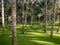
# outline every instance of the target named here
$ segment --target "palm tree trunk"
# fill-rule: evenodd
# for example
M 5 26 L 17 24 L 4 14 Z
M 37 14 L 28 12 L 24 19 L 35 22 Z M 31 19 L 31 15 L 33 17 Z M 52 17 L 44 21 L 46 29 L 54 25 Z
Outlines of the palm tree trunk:
M 27 18 L 27 13 L 25 16 L 25 24 L 26 26 Z
M 24 27 L 25 21 L 24 23 L 25 19 L 25 15 L 24 6 L 24 1 L 22 1 L 22 34 L 24 34 Z
M 58 15 L 58 19 L 59 23 L 57 31 L 57 34 L 60 30 L 60 15 Z M 59 4 L 57 2 L 56 6 L 57 6 L 56 12 L 58 13 L 58 6 Z M 56 1 L 58 2 L 58 0 Z
M 22 34 L 24 34 L 24 18 L 22 18 Z
M 47 0 L 45 0 L 45 17 L 44 21 L 45 21 L 44 27 L 44 31 L 46 34 L 47 26 Z
M 59 24 L 57 32 L 59 32 L 60 30 L 60 14 L 59 16 Z
M 12 12 L 11 19 L 12 17 L 11 21 L 12 19 L 12 45 L 16 45 L 16 0 L 12 0 L 12 9 L 11 7 Z
M 53 37 L 53 33 L 55 24 L 55 12 L 56 14 L 55 4 L 56 0 L 53 0 L 53 12 L 52 21 L 52 25 L 50 37 L 51 39 Z
M 2 0 L 2 34 L 4 34 L 4 0 Z
M 31 0 L 32 4 L 31 5 L 31 22 L 29 23 L 31 23 L 30 27 L 32 28 L 33 21 L 34 11 L 33 7 L 34 1 L 35 0 Z
M 33 16 L 31 14 L 31 23 L 30 28 L 32 28 L 33 20 Z

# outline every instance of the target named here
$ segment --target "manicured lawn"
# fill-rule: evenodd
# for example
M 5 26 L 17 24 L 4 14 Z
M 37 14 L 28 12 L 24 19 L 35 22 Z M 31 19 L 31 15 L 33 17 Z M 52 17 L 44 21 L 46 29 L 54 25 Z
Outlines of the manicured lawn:
M 50 36 L 50 32 L 51 28 L 50 30 L 51 26 L 48 26 L 48 28 L 47 33 L 43 33 L 43 26 L 38 24 L 37 22 L 37 24 L 33 24 L 33 28 L 31 29 L 29 25 L 26 25 L 24 31 L 26 32 L 23 34 L 21 34 L 21 25 L 17 25 L 17 45 L 60 45 L 60 33 L 56 33 L 58 32 L 56 31 L 58 26 L 55 26 L 54 34 L 53 38 L 48 37 Z M 9 28 L 6 24 L 5 29 L 5 35 L 3 35 L 2 37 L 1 32 L 2 29 L 0 27 L 0 45 L 12 45 L 12 41 L 11 43 L 12 39 L 12 34 L 11 27 Z

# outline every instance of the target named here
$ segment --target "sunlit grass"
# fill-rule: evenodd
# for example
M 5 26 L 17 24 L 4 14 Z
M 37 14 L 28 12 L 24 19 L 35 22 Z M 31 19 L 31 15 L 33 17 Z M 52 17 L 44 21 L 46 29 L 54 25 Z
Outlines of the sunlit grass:
M 53 28 L 55 28 L 53 36 L 53 38 L 50 38 L 50 34 L 51 26 L 48 25 L 47 28 L 48 26 L 47 33 L 44 33 L 43 30 L 43 25 L 42 27 L 43 23 L 39 24 L 38 22 L 36 23 L 37 22 L 34 23 L 32 28 L 30 28 L 30 24 L 26 25 L 25 24 L 24 32 L 26 33 L 22 34 L 21 35 L 22 25 L 18 25 L 16 26 L 17 30 L 17 45 L 60 45 L 60 33 L 57 33 L 58 25 Z M 11 44 L 12 42 L 12 31 L 11 27 L 10 27 L 6 25 L 5 28 L 5 35 L 3 36 L 1 35 L 2 33 L 1 34 L 2 30 L 0 27 L 1 30 L 0 31 L 0 45 L 13 45 Z M 56 24 L 58 24 L 57 22 Z
M 39 44 L 46 45 L 57 45 L 55 43 L 51 42 L 44 41 L 38 40 L 30 40 L 32 41 Z

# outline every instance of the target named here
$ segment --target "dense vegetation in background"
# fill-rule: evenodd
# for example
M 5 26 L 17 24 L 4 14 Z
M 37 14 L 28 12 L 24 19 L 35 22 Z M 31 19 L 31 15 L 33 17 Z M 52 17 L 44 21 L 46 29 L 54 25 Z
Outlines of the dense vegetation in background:
M 40 2 L 37 1 L 35 1 L 34 4 L 32 5 L 32 7 L 34 11 L 34 16 L 36 16 L 41 13 L 43 15 L 42 13 L 43 13 L 43 11 L 45 7 L 45 1 L 44 0 Z M 11 16 L 11 0 L 5 0 L 5 3 L 4 3 L 5 5 L 4 6 L 5 7 L 5 19 L 7 21 L 7 19 L 9 16 Z M 21 19 L 19 19 L 19 16 L 21 18 L 22 15 L 22 4 L 21 1 L 17 0 L 17 5 L 16 6 L 17 6 L 17 20 L 19 22 Z M 30 9 L 31 7 L 30 6 L 31 6 L 31 4 L 29 2 L 27 6 L 28 6 L 28 8 L 26 8 L 26 4 L 27 2 L 24 4 L 24 7 L 26 12 L 26 9 L 27 9 L 27 12 L 28 12 L 28 17 L 27 18 L 31 16 L 29 16 L 31 12 L 31 10 Z M 48 9 L 51 9 L 52 5 L 51 2 L 49 0 L 47 1 L 48 2 Z M 41 16 L 42 18 L 44 18 L 44 16 Z M 0 6 L 0 9 L 1 9 L 1 6 Z M 1 4 L 0 4 L 1 5 Z M 1 13 L 0 13 L 1 14 Z M 30 20 L 30 19 L 29 19 Z M 42 19 L 41 19 L 42 20 Z M 19 20 L 19 21 L 18 20 Z

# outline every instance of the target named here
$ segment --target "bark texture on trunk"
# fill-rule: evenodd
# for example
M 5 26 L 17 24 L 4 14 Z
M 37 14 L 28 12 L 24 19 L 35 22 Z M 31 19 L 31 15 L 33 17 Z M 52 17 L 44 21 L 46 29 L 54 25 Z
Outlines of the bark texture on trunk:
M 59 23 L 57 32 L 60 32 L 60 14 L 59 17 Z
M 12 17 L 11 21 L 12 19 L 12 45 L 16 45 L 16 0 L 12 0 L 12 9 L 11 7 L 12 12 L 11 19 Z
M 25 20 L 25 16 L 24 5 L 24 1 L 26 4 L 26 0 L 25 0 L 23 1 L 22 2 L 22 34 L 24 34 L 24 30 Z
M 24 18 L 22 18 L 22 34 L 24 34 L 24 26 L 25 28 L 24 23 Z
M 2 34 L 4 34 L 4 0 L 2 0 Z
M 60 31 L 60 15 L 58 15 L 58 19 L 59 23 L 57 31 L 58 34 Z M 56 11 L 57 14 L 59 10 L 58 11 L 59 7 L 58 9 L 59 3 L 56 3 L 57 8 Z M 59 1 L 57 0 L 56 0 L 57 2 Z
M 31 20 L 30 24 L 31 22 L 30 28 L 32 28 L 33 20 L 33 16 L 31 16 Z
M 32 28 L 33 21 L 34 17 L 33 19 L 34 15 L 33 5 L 35 0 L 31 0 L 31 4 L 32 2 L 31 7 L 31 20 L 30 25 L 31 23 L 30 27 Z
M 44 27 L 44 31 L 46 34 L 47 26 L 47 0 L 45 0 L 45 14 L 44 20 L 45 22 Z
M 27 14 L 28 2 L 26 0 L 26 6 L 25 17 L 25 24 L 26 26 L 27 18 Z
M 55 17 L 56 9 L 55 7 L 56 5 L 55 6 L 56 2 L 55 4 L 56 0 L 53 0 L 53 12 L 52 21 L 52 25 L 50 37 L 51 39 L 53 37 L 53 33 L 55 24 Z

